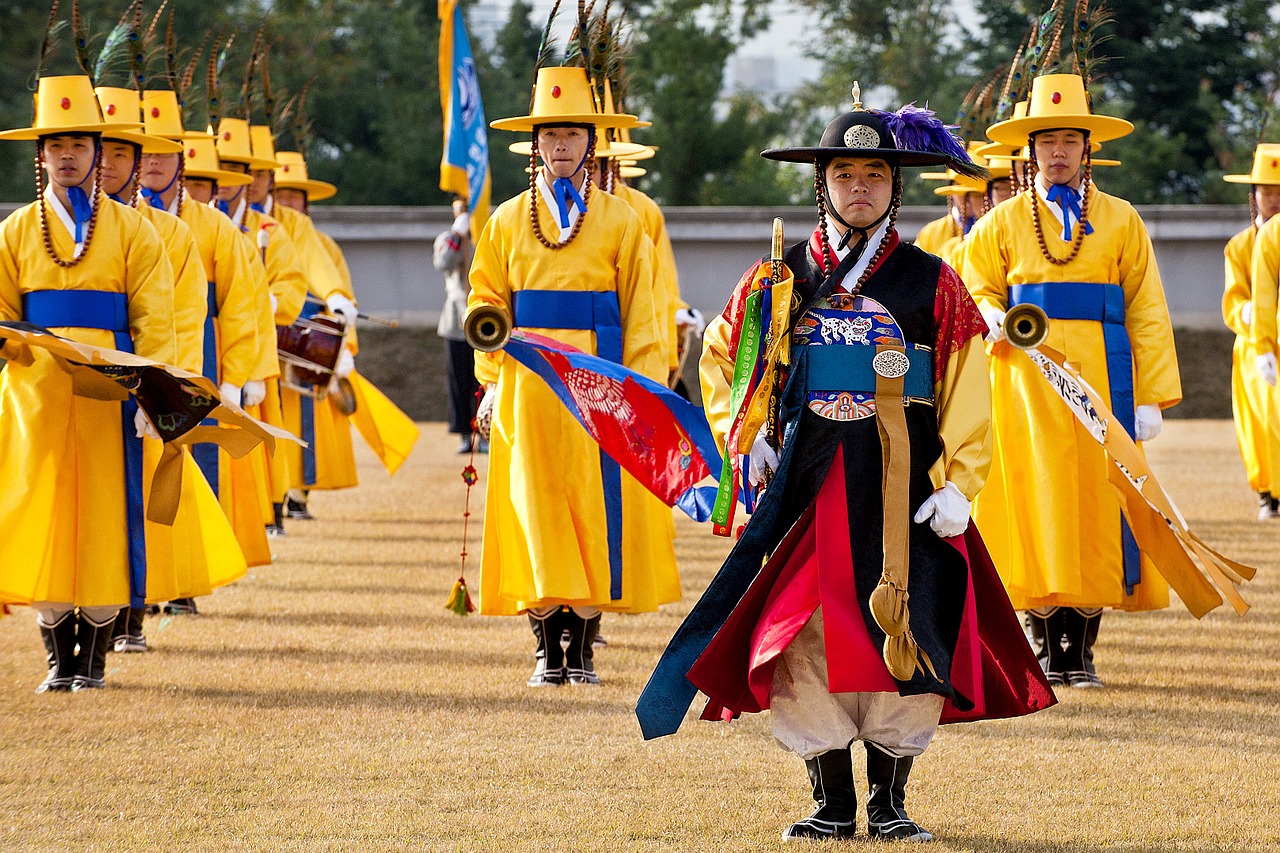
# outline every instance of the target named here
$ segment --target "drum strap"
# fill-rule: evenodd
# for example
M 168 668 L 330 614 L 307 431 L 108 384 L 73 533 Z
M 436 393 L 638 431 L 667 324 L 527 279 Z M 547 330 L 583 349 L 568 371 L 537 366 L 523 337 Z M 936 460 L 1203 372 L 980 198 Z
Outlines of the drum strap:
M 115 349 L 130 353 L 134 351 L 128 320 L 128 300 L 124 293 L 89 290 L 44 290 L 23 294 L 23 320 L 47 328 L 80 328 L 105 330 L 113 333 Z M 128 555 L 130 575 L 130 607 L 142 608 L 145 604 L 146 588 L 145 509 L 143 500 L 142 463 L 142 439 L 137 437 L 134 421 L 138 404 L 131 394 L 121 405 Z

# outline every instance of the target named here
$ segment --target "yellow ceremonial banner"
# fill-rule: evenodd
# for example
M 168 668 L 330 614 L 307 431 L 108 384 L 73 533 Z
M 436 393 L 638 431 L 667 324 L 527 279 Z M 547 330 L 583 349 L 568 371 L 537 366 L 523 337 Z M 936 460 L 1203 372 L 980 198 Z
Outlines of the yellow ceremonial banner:
M 383 464 L 389 475 L 394 475 L 409 454 L 418 439 L 419 431 L 415 423 L 376 387 L 357 372 L 353 372 L 349 377 L 357 401 L 355 411 L 348 417 Z
M 97 400 L 124 401 L 132 394 L 165 445 L 149 496 L 147 519 L 160 524 L 172 525 L 178 508 L 182 477 L 182 445 L 204 442 L 217 444 L 238 459 L 262 442 L 273 452 L 276 440 L 288 440 L 306 444 L 287 431 L 255 420 L 234 404 L 222 398 L 213 382 L 204 376 L 118 350 L 71 341 L 25 323 L 0 323 L 0 340 L 5 341 L 5 355 L 18 364 L 31 364 L 33 348 L 48 353 L 69 376 L 74 394 Z M 221 426 L 200 425 L 206 417 L 218 421 Z
M 1122 509 L 1141 551 L 1146 554 L 1192 614 L 1198 618 L 1221 604 L 1224 596 L 1241 616 L 1250 608 L 1237 588 L 1257 573 L 1255 568 L 1234 562 L 1210 548 L 1191 531 L 1147 463 L 1145 457 L 1100 396 L 1066 360 L 1062 354 L 1051 348 L 1042 346 L 1023 350 L 1072 412 L 1116 464 L 1107 478 L 1120 495 Z M 1205 568 L 1199 569 L 1193 557 Z

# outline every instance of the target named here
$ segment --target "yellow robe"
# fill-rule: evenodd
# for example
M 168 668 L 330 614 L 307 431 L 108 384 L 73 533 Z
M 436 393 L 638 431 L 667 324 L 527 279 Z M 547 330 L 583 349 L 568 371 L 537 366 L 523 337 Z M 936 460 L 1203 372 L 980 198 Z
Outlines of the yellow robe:
M 69 602 L 79 606 L 124 606 L 130 599 L 121 403 L 73 396 L 71 378 L 46 354 L 35 350 L 30 367 L 10 362 L 0 376 L 0 508 L 0 601 L 23 603 L 40 601 Z M 47 290 L 99 290 L 126 294 L 129 326 L 136 354 L 170 364 L 176 359 L 172 273 L 156 230 L 138 211 L 102 198 L 91 242 L 78 265 L 62 269 L 46 254 L 37 201 L 16 211 L 0 225 L 0 320 L 22 320 L 24 293 Z M 73 237 L 50 209 L 47 219 L 51 243 L 60 258 L 71 259 L 74 249 Z M 53 328 L 54 333 L 88 344 L 115 347 L 111 331 L 80 328 Z
M 1222 308 L 1224 322 L 1236 335 L 1232 356 L 1232 406 L 1238 441 L 1250 487 L 1255 491 L 1276 494 L 1280 489 L 1275 465 L 1280 464 L 1280 412 L 1277 408 L 1276 391 L 1259 377 L 1255 361 L 1259 351 L 1254 344 L 1249 326 L 1243 323 L 1242 307 L 1253 299 L 1251 264 L 1258 228 L 1251 226 L 1232 237 L 1224 249 L 1225 283 Z
M 1143 554 L 1141 583 L 1127 596 L 1124 583 L 1119 500 L 1108 480 L 1115 467 L 1024 354 L 1001 342 L 991 349 L 991 369 L 995 456 L 987 484 L 975 503 L 974 516 L 1016 609 L 1059 605 L 1144 610 L 1168 606 L 1168 586 Z M 1032 221 L 1032 202 L 1038 203 L 1047 246 L 1057 258 L 1070 253 L 1055 215 L 1035 192 L 1024 193 L 994 208 L 968 233 L 963 278 L 980 308 L 1006 309 L 1010 285 L 1064 281 L 1120 284 L 1124 293 L 1127 329 L 1132 351 L 1135 406 L 1171 407 L 1182 398 L 1171 325 L 1150 238 L 1138 214 L 1127 202 L 1092 189 L 1087 214 L 1095 231 L 1084 239 L 1079 255 L 1065 267 L 1051 264 L 1040 251 Z M 1083 320 L 1051 320 L 1046 345 L 1064 354 L 1109 404 L 1110 397 L 1102 323 Z
M 943 216 L 930 222 L 923 226 L 913 242 L 916 246 L 927 252 L 938 254 L 943 245 L 948 240 L 961 234 L 960 228 L 949 210 Z
M 515 614 L 527 608 L 558 604 L 593 605 L 609 611 L 646 612 L 679 598 L 681 592 L 669 528 L 671 511 L 622 470 L 622 598 L 611 601 L 606 523 L 598 447 L 540 378 L 501 353 L 476 353 L 476 375 L 481 384 L 497 383 L 491 439 L 481 564 L 480 611 L 485 614 Z M 617 292 L 622 321 L 624 365 L 659 382 L 666 378 L 665 339 L 655 313 L 649 242 L 636 215 L 626 203 L 600 191 L 591 192 L 582 228 L 572 241 L 558 251 L 545 248 L 536 238 L 529 223 L 530 190 L 500 206 L 486 224 L 471 267 L 469 309 L 485 303 L 511 313 L 514 291 L 535 290 Z M 594 354 L 595 334 L 589 330 L 532 329 Z M 538 198 L 539 219 L 547 238 L 555 240 L 559 229 L 543 198 Z
M 366 442 L 379 458 L 389 474 L 395 474 L 414 446 L 419 436 L 419 431 L 415 423 L 386 396 L 356 370 L 349 377 L 357 399 L 357 407 L 350 419 Z M 348 265 L 340 248 L 333 238 L 317 229 L 318 237 L 339 272 L 344 288 L 343 293 L 354 300 L 354 291 Z M 354 330 L 347 340 L 354 355 L 357 350 Z
M 267 328 L 272 328 L 265 274 L 255 274 L 253 252 L 229 218 L 215 209 L 187 198 L 181 206 L 181 217 L 195 236 L 203 272 L 206 305 L 210 288 L 218 311 L 211 322 L 215 340 L 216 363 L 214 381 L 241 387 L 253 377 L 260 360 L 259 326 L 265 316 Z M 265 530 L 264 505 L 270 513 L 270 489 L 265 466 L 265 450 L 256 449 L 239 461 L 219 448 L 217 499 L 234 531 L 248 566 L 267 565 L 272 558 Z M 270 340 L 270 353 L 274 359 L 274 336 Z
M 652 262 L 655 286 L 655 308 L 658 312 L 662 332 L 666 336 L 667 360 L 669 370 L 674 370 L 679 366 L 678 343 L 678 332 L 675 316 L 677 310 L 683 305 L 680 295 L 677 269 L 673 249 L 661 209 L 652 199 L 642 192 L 624 184 L 619 184 L 613 194 L 628 203 L 640 218 L 645 232 L 653 244 Z

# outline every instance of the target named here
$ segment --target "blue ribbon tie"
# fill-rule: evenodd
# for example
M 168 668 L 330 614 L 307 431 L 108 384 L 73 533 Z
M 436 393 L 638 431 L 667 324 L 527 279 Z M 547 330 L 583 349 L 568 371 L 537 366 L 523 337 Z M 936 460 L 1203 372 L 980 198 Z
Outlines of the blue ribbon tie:
M 68 188 L 67 193 L 72 209 L 72 214 L 75 224 L 75 243 L 83 243 L 84 235 L 84 227 L 91 219 L 93 210 L 86 192 L 78 186 Z
M 1058 204 L 1063 213 L 1063 232 L 1062 239 L 1066 242 L 1071 242 L 1073 238 L 1073 225 L 1082 219 L 1082 211 L 1080 203 L 1080 193 L 1069 185 L 1061 184 L 1054 184 L 1048 190 L 1046 197 L 1049 202 Z M 1092 224 L 1085 222 L 1085 235 L 1093 233 Z
M 568 207 L 570 200 L 581 214 L 586 212 L 586 205 L 582 197 L 574 186 L 571 180 L 566 178 L 557 178 L 552 185 L 552 190 L 557 206 L 557 211 L 560 227 L 566 229 L 569 225 L 569 212 Z

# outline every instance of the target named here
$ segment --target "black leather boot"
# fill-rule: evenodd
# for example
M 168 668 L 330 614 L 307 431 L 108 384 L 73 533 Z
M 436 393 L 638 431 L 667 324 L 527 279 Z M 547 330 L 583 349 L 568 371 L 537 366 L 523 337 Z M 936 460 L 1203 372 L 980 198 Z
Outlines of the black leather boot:
M 105 687 L 105 667 L 107 651 L 111 641 L 112 630 L 115 620 L 114 616 L 100 624 L 93 623 L 81 613 L 76 615 L 77 629 L 77 636 L 79 647 L 75 660 L 75 673 L 72 684 L 72 690 L 95 689 Z
M 600 685 L 600 679 L 594 670 L 593 659 L 593 641 L 599 630 L 601 616 L 600 612 L 587 620 L 571 610 L 564 612 L 569 635 L 569 640 L 565 653 L 565 661 L 569 683 L 580 685 Z
M 1056 608 L 1047 616 L 1041 616 L 1033 611 L 1027 611 L 1026 622 L 1030 629 L 1031 643 L 1043 672 L 1051 686 L 1062 686 L 1066 684 L 1066 658 L 1063 651 L 1062 640 L 1065 630 L 1063 608 Z
M 913 762 L 913 757 L 896 758 L 870 742 L 866 742 L 867 762 L 867 775 L 869 783 L 869 797 L 867 807 L 870 837 L 898 841 L 932 841 L 933 835 L 911 820 L 905 809 L 905 789 Z
M 1093 659 L 1093 647 L 1097 639 L 1101 617 L 1101 609 L 1084 611 L 1074 608 L 1059 608 L 1065 615 L 1066 635 L 1068 640 L 1067 653 L 1069 667 L 1065 675 L 1067 683 L 1072 687 L 1089 688 L 1099 688 L 1105 685 L 1096 673 Z
M 163 610 L 164 614 L 179 615 L 198 615 L 199 611 L 195 598 L 183 598 L 175 599 L 165 603 Z
M 288 519 L 305 520 L 313 520 L 314 516 L 309 511 L 307 502 L 308 498 L 308 492 L 291 490 L 286 494 L 285 511 Z
M 47 625 L 38 617 L 37 622 L 46 650 L 49 669 L 46 678 L 36 689 L 35 693 L 58 692 L 70 692 L 75 672 L 76 620 L 74 610 L 66 612 L 53 626 Z
M 852 837 L 856 831 L 856 791 L 854 786 L 850 751 L 848 747 L 824 752 L 805 762 L 811 784 L 816 808 L 810 816 L 791 825 L 783 834 L 783 841 Z
M 564 654 L 560 641 L 562 629 L 562 610 L 558 610 L 541 618 L 529 610 L 528 615 L 531 627 L 537 642 L 535 653 L 535 671 L 527 681 L 528 686 L 534 687 L 556 686 L 565 683 Z
M 144 652 L 148 650 L 147 642 L 142 629 L 145 610 L 141 608 L 124 608 L 117 617 L 112 633 L 111 650 L 118 653 L 133 653 Z
M 273 523 L 266 526 L 266 531 L 269 536 L 282 536 L 287 535 L 284 526 L 284 503 L 273 503 Z

